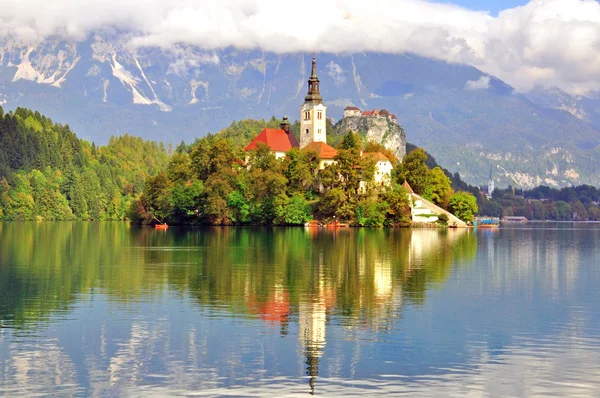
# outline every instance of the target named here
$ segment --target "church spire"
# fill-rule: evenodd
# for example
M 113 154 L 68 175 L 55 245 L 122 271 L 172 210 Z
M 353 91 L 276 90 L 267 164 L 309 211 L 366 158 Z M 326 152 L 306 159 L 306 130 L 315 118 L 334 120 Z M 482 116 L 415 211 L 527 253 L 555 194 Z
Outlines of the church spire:
M 318 104 L 322 103 L 322 99 L 319 87 L 320 83 L 317 75 L 316 68 L 316 56 L 313 52 L 312 69 L 310 77 L 308 81 L 308 92 L 305 98 L 305 103 L 310 102 Z

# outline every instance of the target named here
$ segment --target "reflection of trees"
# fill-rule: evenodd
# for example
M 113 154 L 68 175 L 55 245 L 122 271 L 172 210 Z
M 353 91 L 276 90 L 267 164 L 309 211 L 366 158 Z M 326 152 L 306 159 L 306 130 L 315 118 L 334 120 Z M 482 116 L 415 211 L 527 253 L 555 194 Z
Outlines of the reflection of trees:
M 279 229 L 226 228 L 200 229 L 172 229 L 167 232 L 129 226 L 121 223 L 6 223 L 0 225 L 0 319 L 19 325 L 42 319 L 54 311 L 65 311 L 80 293 L 105 293 L 117 301 L 127 301 L 139 296 L 158 294 L 165 289 L 192 297 L 200 306 L 226 308 L 238 315 L 258 316 L 271 323 L 281 324 L 283 332 L 291 315 L 302 312 L 302 305 L 325 294 L 327 312 L 338 314 L 347 325 L 387 329 L 391 327 L 403 301 L 423 302 L 427 289 L 446 280 L 454 263 L 475 255 L 477 238 L 469 231 L 365 229 L 319 230 L 310 234 L 301 228 Z
M 0 322 L 26 327 L 48 318 L 52 313 L 68 311 L 80 295 L 105 294 L 109 299 L 126 303 L 149 295 L 160 297 L 165 291 L 189 297 L 199 306 L 209 310 L 229 311 L 236 316 L 255 317 L 280 328 L 281 335 L 287 334 L 290 322 L 297 322 L 299 329 L 298 337 L 311 390 L 314 394 L 327 336 L 327 324 L 333 318 L 348 329 L 391 330 L 397 322 L 404 302 L 422 303 L 428 289 L 446 280 L 454 263 L 474 255 L 477 247 L 474 234 L 467 231 L 357 229 L 306 231 L 300 228 L 262 229 L 240 228 L 172 229 L 166 232 L 119 223 L 4 223 L 0 228 Z M 118 377 L 124 368 L 136 368 L 135 361 L 144 362 L 136 348 L 145 340 L 146 327 L 136 323 L 131 329 L 130 344 L 111 357 L 110 374 Z

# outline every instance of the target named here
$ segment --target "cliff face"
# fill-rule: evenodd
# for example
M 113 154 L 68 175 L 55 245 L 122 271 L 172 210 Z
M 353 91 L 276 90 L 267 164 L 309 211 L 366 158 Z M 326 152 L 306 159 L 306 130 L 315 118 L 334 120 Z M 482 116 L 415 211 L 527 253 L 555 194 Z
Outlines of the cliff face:
M 400 161 L 406 154 L 406 136 L 404 130 L 397 124 L 390 121 L 386 118 L 380 117 L 374 117 L 354 116 L 342 118 L 335 126 L 336 135 L 344 135 L 350 130 L 365 135 L 367 140 L 382 144 L 388 149 L 392 150 Z

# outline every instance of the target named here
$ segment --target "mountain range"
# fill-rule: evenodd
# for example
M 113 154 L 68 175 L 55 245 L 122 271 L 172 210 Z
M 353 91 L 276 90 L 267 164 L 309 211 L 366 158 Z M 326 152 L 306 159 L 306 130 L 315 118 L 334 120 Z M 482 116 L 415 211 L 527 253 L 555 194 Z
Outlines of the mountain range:
M 311 54 L 278 54 L 260 51 L 243 51 L 232 48 L 207 51 L 190 45 L 167 49 L 131 48 L 127 35 L 112 33 L 96 34 L 81 42 L 48 39 L 34 46 L 9 40 L 0 41 L 0 103 L 6 111 L 21 106 L 35 109 L 61 123 L 67 123 L 80 137 L 103 144 L 112 135 L 128 133 L 175 144 L 218 131 L 236 119 L 281 117 L 286 112 L 292 121 L 296 119 L 306 91 L 306 81 L 310 72 Z M 560 186 L 582 184 L 600 184 L 600 95 L 574 96 L 555 88 L 538 88 L 526 94 L 517 93 L 510 85 L 471 66 L 446 63 L 412 55 L 371 53 L 337 54 L 318 53 L 317 58 L 321 90 L 330 118 L 339 119 L 348 104 L 364 109 L 387 109 L 396 115 L 410 142 L 423 147 L 445 168 L 460 173 L 465 181 L 475 184 L 485 184 L 491 169 L 497 186 L 507 185 L 528 188 L 539 185 Z

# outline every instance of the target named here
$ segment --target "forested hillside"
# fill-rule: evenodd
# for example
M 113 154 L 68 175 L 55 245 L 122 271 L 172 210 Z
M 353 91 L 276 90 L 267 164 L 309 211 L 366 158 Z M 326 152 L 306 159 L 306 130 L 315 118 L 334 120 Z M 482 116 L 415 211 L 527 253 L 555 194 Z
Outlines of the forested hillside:
M 49 118 L 27 109 L 19 108 L 5 115 L 0 107 L 0 220 L 121 220 L 127 218 L 133 198 L 143 190 L 145 180 L 167 166 L 168 158 L 164 145 L 127 135 L 110 138 L 107 146 L 97 147 L 92 143 L 78 139 L 68 126 L 55 123 Z

